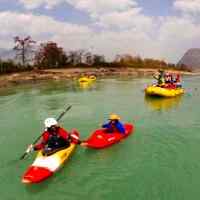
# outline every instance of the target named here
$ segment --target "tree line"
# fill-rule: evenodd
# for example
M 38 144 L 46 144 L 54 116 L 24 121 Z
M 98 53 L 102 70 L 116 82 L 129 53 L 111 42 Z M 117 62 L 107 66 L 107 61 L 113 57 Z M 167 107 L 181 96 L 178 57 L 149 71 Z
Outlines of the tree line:
M 142 68 L 150 68 L 177 69 L 190 71 L 190 68 L 184 65 L 177 65 L 160 60 L 147 58 L 143 59 L 139 56 L 134 56 L 127 54 L 117 55 L 114 60 L 110 62 L 106 61 L 105 56 L 103 55 L 92 54 L 92 52 L 80 49 L 80 50 L 64 52 L 66 51 L 56 43 L 51 41 L 43 43 L 36 47 L 36 42 L 30 36 L 23 38 L 16 36 L 14 39 L 14 45 L 13 49 L 15 52 L 15 59 L 1 60 L 0 58 L 0 74 L 6 73 L 10 73 L 24 71 L 29 71 L 35 69 L 45 69 L 58 68 L 81 67 L 97 67 L 95 68 L 106 67 L 119 68 L 119 67 Z

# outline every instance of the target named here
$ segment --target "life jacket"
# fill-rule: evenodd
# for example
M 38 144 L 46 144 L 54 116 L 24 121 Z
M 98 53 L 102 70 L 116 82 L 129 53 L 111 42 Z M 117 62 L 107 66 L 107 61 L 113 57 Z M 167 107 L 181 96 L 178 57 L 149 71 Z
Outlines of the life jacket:
M 66 140 L 59 135 L 59 127 L 55 132 L 51 133 L 53 132 L 49 132 L 49 138 L 47 143 L 47 147 L 50 148 L 54 149 L 59 148 L 66 146 L 70 145 L 69 144 L 69 142 L 70 141 Z
M 115 124 L 111 123 L 110 124 L 112 131 L 113 132 L 119 132 L 118 129 L 117 129 Z

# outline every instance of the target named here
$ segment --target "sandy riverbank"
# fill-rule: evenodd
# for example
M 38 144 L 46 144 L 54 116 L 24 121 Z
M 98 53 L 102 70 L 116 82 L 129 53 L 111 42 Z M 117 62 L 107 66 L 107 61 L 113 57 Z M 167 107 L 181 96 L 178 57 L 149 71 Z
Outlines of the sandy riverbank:
M 135 77 L 152 76 L 156 71 L 157 73 L 157 69 L 144 69 L 122 68 L 72 68 L 69 68 L 65 69 L 57 69 L 39 70 L 35 70 L 27 72 L 23 72 L 10 74 L 0 76 L 0 87 L 5 87 L 9 85 L 14 84 L 29 83 L 44 80 L 67 80 L 76 79 L 85 74 L 92 75 L 94 75 L 98 77 L 121 76 L 131 76 Z M 181 71 L 170 71 L 175 73 L 179 73 L 183 75 L 200 75 L 200 73 L 189 72 Z

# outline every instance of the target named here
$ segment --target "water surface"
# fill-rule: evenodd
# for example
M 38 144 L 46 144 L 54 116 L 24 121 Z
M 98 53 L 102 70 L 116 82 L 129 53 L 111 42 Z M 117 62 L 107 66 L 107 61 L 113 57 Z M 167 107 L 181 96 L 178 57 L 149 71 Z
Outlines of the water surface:
M 200 95 L 200 77 L 184 77 L 184 85 L 188 92 L 184 96 L 172 99 L 158 99 L 146 98 L 143 91 L 145 86 L 153 80 L 146 78 L 122 79 L 118 78 L 98 80 L 96 84 L 89 87 L 79 87 L 76 83 L 52 82 L 13 87 L 0 90 L 0 127 L 1 131 L 0 138 L 0 176 L 1 200 L 36 200 L 41 199 L 56 200 L 78 200 L 82 199 L 109 200 L 113 199 L 162 200 L 189 200 L 199 199 L 200 193 L 199 187 L 200 183 L 200 125 L 199 121 L 200 111 L 199 103 Z M 34 154 L 25 160 L 19 162 L 19 158 L 26 148 L 40 133 L 43 129 L 43 120 L 50 116 L 57 117 L 67 105 L 73 105 L 71 110 L 62 118 L 61 125 L 68 129 L 77 128 L 81 134 L 82 139 L 86 138 L 95 129 L 108 118 L 109 113 L 114 112 L 119 114 L 124 122 L 135 123 L 135 133 L 122 142 L 104 150 L 90 150 L 78 147 L 69 161 L 57 174 L 48 180 L 38 185 L 26 186 L 20 182 L 21 176 L 34 159 Z

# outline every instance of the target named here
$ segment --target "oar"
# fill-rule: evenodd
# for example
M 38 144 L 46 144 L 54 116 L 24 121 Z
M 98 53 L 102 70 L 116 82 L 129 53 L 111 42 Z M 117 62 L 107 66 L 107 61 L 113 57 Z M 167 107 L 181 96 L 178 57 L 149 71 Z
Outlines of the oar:
M 58 116 L 57 121 L 58 121 L 64 116 L 67 111 L 71 109 L 72 105 L 69 106 Z M 20 160 L 24 159 L 30 152 L 29 153 L 29 149 L 27 149 L 24 154 L 20 157 Z M 40 135 L 34 140 L 33 145 L 35 145 L 42 136 L 42 134 Z

